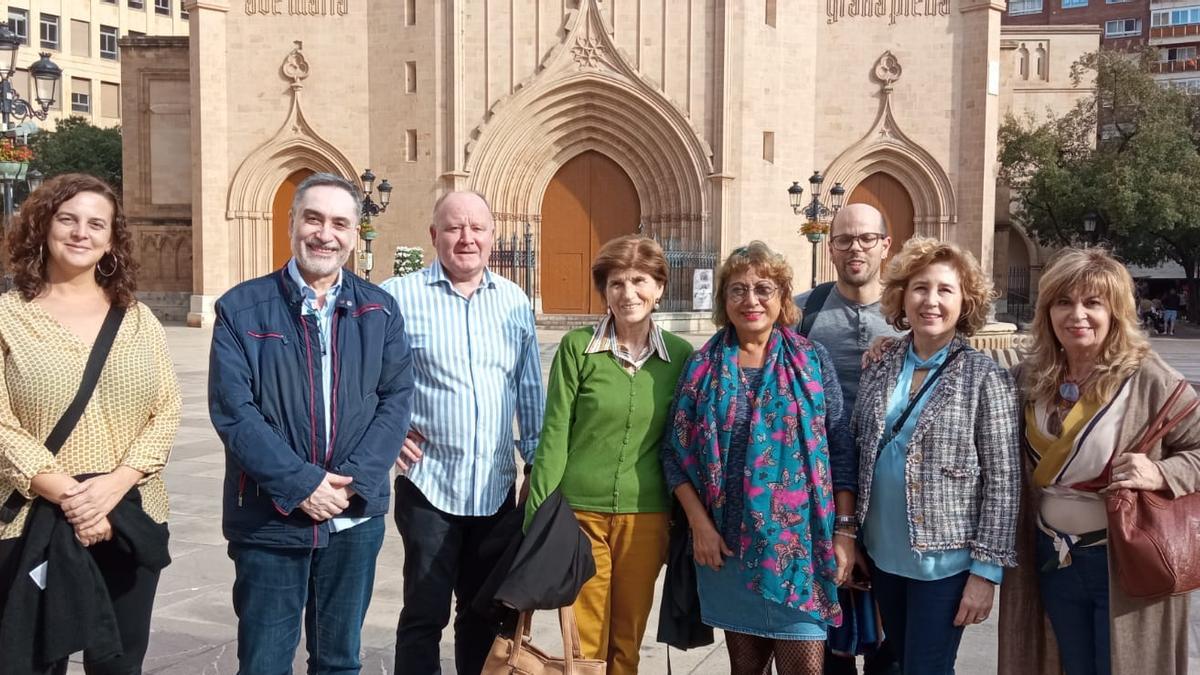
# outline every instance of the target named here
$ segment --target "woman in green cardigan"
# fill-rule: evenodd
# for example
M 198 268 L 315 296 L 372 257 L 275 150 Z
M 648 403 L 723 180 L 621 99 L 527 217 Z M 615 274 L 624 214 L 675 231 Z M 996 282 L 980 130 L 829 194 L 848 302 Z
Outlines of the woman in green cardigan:
M 677 380 L 693 349 L 688 342 L 659 328 L 651 316 L 668 280 L 668 267 L 660 245 L 644 236 L 624 236 L 605 243 L 592 265 L 593 282 L 609 309 L 598 325 L 573 330 L 563 337 L 550 370 L 545 417 L 532 471 L 525 526 L 543 500 L 557 488 L 572 507 L 581 527 L 591 540 L 597 572 L 583 587 L 574 605 L 585 657 L 607 660 L 609 675 L 637 673 L 640 646 L 653 600 L 654 583 L 666 558 L 670 501 L 659 458 L 659 448 Z

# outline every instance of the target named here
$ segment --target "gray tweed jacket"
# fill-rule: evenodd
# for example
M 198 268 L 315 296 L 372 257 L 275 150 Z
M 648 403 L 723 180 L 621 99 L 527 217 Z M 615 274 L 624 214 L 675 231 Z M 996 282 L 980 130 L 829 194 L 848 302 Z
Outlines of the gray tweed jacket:
M 948 365 L 932 388 L 907 447 L 906 475 L 909 539 L 914 552 L 968 549 L 973 559 L 1010 567 L 1016 564 L 1014 545 L 1020 491 L 1019 416 L 1017 391 L 1010 375 L 987 356 L 969 347 L 960 335 L 953 340 L 951 352 L 963 346 L 967 349 Z M 864 370 L 851 425 L 860 455 L 857 513 L 860 524 L 864 522 L 870 504 L 873 475 L 884 425 L 887 401 L 895 387 L 912 339 L 911 334 L 892 345 L 878 362 Z

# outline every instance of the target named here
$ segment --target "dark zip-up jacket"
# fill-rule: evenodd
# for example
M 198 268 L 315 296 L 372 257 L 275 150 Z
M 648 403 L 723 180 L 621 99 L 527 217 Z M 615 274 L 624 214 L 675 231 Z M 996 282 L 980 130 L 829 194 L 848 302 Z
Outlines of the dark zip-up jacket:
M 209 373 L 209 414 L 226 450 L 222 529 L 229 542 L 280 547 L 323 547 L 328 543 L 329 523 L 313 521 L 299 506 L 330 472 L 351 477 L 355 495 L 343 517 L 377 516 L 387 513 L 390 496 L 390 470 L 409 426 L 413 380 L 409 341 L 394 298 L 345 269 L 331 322 L 331 379 L 329 448 L 326 443 L 320 334 L 315 318 L 302 316 L 302 293 L 284 269 L 237 285 L 217 301 Z

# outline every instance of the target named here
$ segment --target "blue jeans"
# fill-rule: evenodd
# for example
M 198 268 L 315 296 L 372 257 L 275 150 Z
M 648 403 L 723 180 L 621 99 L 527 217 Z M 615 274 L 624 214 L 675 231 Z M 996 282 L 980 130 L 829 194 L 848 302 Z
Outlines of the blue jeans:
M 873 589 L 882 617 L 884 630 L 905 675 L 953 675 L 957 652 L 964 628 L 953 625 L 969 574 L 965 572 L 940 580 L 924 581 L 891 574 L 879 569 L 872 564 L 871 576 Z
M 1042 570 L 1047 561 L 1058 559 L 1051 538 L 1039 530 L 1037 534 L 1036 558 L 1039 571 L 1039 588 L 1044 607 L 1057 641 L 1063 667 L 1067 675 L 1107 675 L 1110 671 L 1109 587 L 1107 546 L 1076 547 L 1071 550 L 1071 565 L 1046 572 Z
M 328 547 L 320 549 L 275 548 L 231 543 L 228 552 L 235 565 L 233 604 L 238 620 L 238 648 L 239 672 L 248 675 L 285 675 L 292 673 L 292 664 L 300 638 L 302 617 L 304 622 L 309 674 L 359 674 L 361 666 L 360 658 L 361 630 L 373 588 L 376 559 L 382 544 L 385 527 L 384 517 L 376 517 L 348 530 L 331 534 Z

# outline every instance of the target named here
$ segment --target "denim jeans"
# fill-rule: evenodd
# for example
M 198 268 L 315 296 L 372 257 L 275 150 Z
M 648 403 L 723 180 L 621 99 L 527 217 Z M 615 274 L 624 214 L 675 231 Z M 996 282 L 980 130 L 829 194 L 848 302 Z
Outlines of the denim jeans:
M 398 620 L 394 671 L 406 675 L 437 675 L 441 674 L 439 642 L 450 617 L 452 596 L 456 599 L 454 627 L 455 666 L 459 675 L 478 675 L 499 630 L 499 624 L 473 610 L 471 603 L 497 561 L 480 556 L 480 546 L 503 516 L 515 508 L 515 494 L 511 491 L 496 514 L 489 516 L 455 516 L 441 511 L 432 505 L 412 482 L 400 475 L 395 482 L 396 502 L 394 516 L 405 548 L 403 606 Z
M 892 645 L 904 675 L 953 675 L 957 652 L 964 628 L 953 625 L 969 574 L 965 572 L 943 579 L 931 581 L 918 580 L 887 573 L 872 565 L 871 578 L 888 642 Z
M 1062 665 L 1067 675 L 1107 675 L 1110 671 L 1109 587 L 1107 546 L 1076 547 L 1071 550 L 1071 562 L 1069 566 L 1045 572 L 1041 570 L 1048 560 L 1058 559 L 1050 536 L 1039 530 L 1037 534 L 1037 560 L 1041 598 L 1058 644 Z
M 290 675 L 304 621 L 309 674 L 359 674 L 361 630 L 372 592 L 377 556 L 382 544 L 385 525 L 383 517 L 376 517 L 350 529 L 331 534 L 328 546 L 320 549 L 275 548 L 231 543 L 228 551 L 235 564 L 233 603 L 238 620 L 238 648 L 239 672 L 248 675 Z

